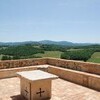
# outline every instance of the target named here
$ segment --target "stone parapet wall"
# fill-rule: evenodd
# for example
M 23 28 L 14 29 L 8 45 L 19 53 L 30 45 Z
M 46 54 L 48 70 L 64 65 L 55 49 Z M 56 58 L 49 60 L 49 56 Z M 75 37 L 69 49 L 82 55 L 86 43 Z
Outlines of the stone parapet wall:
M 29 66 L 38 65 L 42 65 L 47 63 L 47 59 L 43 58 L 36 58 L 34 59 L 28 59 L 16 60 L 12 60 L 0 61 L 0 69 L 4 69 L 13 68 L 22 67 Z
M 29 66 L 38 65 L 42 65 L 47 64 L 56 66 L 69 69 L 76 70 L 84 72 L 86 72 L 100 75 L 100 64 L 85 62 L 72 60 L 68 60 L 53 58 L 36 58 L 34 59 L 26 59 L 18 60 L 14 60 L 0 61 L 0 69 L 2 69 L 15 68 Z
M 68 80 L 68 81 L 76 83 L 82 85 L 86 87 L 88 87 L 92 89 L 94 89 L 100 91 L 100 76 L 99 75 L 91 74 L 84 72 L 77 71 L 63 68 L 59 68 L 55 66 L 51 66 L 51 64 L 48 68 L 48 72 L 56 75 L 63 79 Z
M 64 68 L 75 70 L 78 70 L 79 71 L 91 73 L 100 75 L 100 64 L 86 62 L 71 60 L 58 59 L 54 58 L 47 58 L 47 63 L 51 65 L 58 66 Z

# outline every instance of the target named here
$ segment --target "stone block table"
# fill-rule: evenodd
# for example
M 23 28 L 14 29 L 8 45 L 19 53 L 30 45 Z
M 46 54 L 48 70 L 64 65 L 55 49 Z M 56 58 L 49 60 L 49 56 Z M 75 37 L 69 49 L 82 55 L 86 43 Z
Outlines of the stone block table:
M 51 84 L 52 79 L 57 79 L 58 77 L 58 76 L 45 72 L 39 70 L 35 70 L 33 71 L 29 71 L 17 72 L 17 74 L 20 78 L 21 95 L 22 95 L 28 100 L 39 100 L 50 99 L 51 97 L 51 88 L 52 82 Z

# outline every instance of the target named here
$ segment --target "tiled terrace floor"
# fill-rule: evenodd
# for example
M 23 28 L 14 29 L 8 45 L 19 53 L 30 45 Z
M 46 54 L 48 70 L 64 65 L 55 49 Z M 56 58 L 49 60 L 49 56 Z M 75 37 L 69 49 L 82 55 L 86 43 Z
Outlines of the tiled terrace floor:
M 57 80 L 53 80 L 52 89 L 52 96 L 51 100 L 100 100 L 100 92 L 92 90 L 93 89 L 89 89 L 85 87 L 69 82 L 61 79 L 55 79 Z M 0 100 L 24 100 L 26 99 L 22 99 L 24 98 L 20 96 L 20 82 L 19 78 L 14 77 L 16 78 L 12 78 L 2 79 L 0 81 Z

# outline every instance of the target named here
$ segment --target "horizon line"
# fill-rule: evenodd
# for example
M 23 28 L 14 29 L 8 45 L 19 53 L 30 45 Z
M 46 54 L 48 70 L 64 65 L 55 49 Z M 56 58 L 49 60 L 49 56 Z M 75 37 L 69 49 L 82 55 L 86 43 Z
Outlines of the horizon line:
M 86 44 L 84 43 L 95 44 L 100 44 L 100 43 L 94 42 L 75 42 L 64 40 L 27 40 L 23 41 L 0 41 L 0 43 L 14 43 L 27 42 L 34 42 L 47 41 L 60 42 L 64 41 L 65 42 L 77 43 L 81 43 Z

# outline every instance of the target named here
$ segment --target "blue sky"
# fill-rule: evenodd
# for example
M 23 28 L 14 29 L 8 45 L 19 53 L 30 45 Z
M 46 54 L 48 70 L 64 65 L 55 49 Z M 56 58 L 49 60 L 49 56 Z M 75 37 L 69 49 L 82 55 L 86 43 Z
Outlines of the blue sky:
M 87 42 L 94 43 L 100 43 L 100 0 L 0 0 L 0 41 L 3 42 L 25 41 L 30 41 L 47 40 L 64 41 L 79 42 L 83 43 Z

